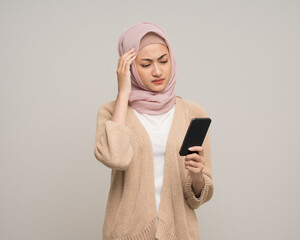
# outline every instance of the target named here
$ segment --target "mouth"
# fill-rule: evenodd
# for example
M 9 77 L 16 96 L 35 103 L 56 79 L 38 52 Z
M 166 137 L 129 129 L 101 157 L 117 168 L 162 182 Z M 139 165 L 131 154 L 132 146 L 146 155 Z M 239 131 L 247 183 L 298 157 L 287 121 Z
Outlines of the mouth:
M 162 83 L 164 79 L 156 79 L 152 81 L 154 84 L 161 84 Z

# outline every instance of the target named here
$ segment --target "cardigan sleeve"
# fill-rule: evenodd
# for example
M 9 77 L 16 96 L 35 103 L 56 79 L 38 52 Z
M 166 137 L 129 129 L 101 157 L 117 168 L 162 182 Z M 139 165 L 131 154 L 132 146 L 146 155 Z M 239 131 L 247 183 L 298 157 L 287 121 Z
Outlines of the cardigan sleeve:
M 205 163 L 203 171 L 203 175 L 205 183 L 204 186 L 201 191 L 199 198 L 196 197 L 192 187 L 192 180 L 189 173 L 189 170 L 187 175 L 186 180 L 184 187 L 184 195 L 188 205 L 192 208 L 195 209 L 199 208 L 199 206 L 208 201 L 212 198 L 214 189 L 214 186 L 212 180 L 212 169 L 211 158 L 210 135 L 210 129 L 209 129 L 203 142 L 202 146 L 204 150 L 204 155 Z M 207 117 L 207 113 L 206 112 L 202 107 L 195 103 L 192 103 L 192 110 L 191 108 L 192 117 Z
M 184 191 L 186 200 L 188 205 L 192 208 L 195 209 L 199 208 L 199 206 L 206 202 L 210 200 L 213 194 L 213 186 L 211 178 L 209 177 L 205 174 L 203 174 L 205 183 L 203 189 L 202 187 L 201 193 L 199 198 L 196 197 L 194 191 L 193 193 L 192 184 L 192 180 L 189 174 L 188 174 L 186 182 Z
M 111 120 L 112 116 L 107 106 L 104 105 L 99 108 L 97 118 L 96 135 L 95 139 L 94 154 L 97 160 L 104 164 L 106 166 L 112 169 L 119 170 L 126 170 L 130 164 L 133 157 L 133 150 L 130 141 L 130 130 L 128 126 L 115 122 Z

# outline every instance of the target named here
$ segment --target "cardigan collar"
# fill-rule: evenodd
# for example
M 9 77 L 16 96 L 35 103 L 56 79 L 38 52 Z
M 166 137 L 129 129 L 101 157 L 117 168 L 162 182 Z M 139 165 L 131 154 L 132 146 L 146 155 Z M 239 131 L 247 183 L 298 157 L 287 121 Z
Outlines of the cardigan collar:
M 146 130 L 139 119 L 136 115 L 132 106 L 128 104 L 128 114 L 127 118 L 131 118 L 129 119 L 133 122 L 132 124 L 133 126 L 138 127 L 141 129 L 143 129 L 143 132 L 144 134 L 148 132 Z M 183 99 L 181 98 L 183 97 L 176 95 L 175 100 L 175 108 L 173 117 L 170 130 L 171 133 L 172 127 L 174 125 L 174 121 L 180 120 L 179 119 L 178 112 L 179 110 L 177 109 L 181 107 L 180 104 L 181 102 L 179 101 Z M 130 122 L 128 121 L 127 121 L 128 123 Z M 137 124 L 138 126 L 135 125 Z

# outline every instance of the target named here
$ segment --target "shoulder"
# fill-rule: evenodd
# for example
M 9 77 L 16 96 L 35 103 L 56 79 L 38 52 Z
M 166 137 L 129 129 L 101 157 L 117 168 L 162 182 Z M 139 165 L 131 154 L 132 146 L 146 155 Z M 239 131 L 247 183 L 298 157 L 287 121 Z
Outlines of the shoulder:
M 185 99 L 181 99 L 185 107 L 190 113 L 192 117 L 207 117 L 208 115 L 206 109 L 202 106 L 196 102 L 191 100 Z

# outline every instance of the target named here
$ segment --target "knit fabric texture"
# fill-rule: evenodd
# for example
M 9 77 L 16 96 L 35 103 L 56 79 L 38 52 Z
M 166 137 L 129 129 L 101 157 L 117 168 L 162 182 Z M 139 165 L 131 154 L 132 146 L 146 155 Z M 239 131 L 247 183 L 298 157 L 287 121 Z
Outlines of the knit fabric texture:
M 212 198 L 214 187 L 212 181 L 210 138 L 210 130 L 208 131 L 203 143 L 205 163 L 203 171 L 205 184 L 198 199 L 192 189 L 192 180 L 189 174 L 189 170 L 185 169 L 184 162 L 185 157 L 179 155 L 179 150 L 192 117 L 208 117 L 205 109 L 195 102 L 176 96 L 175 109 L 166 145 L 164 174 L 158 213 L 156 207 L 153 156 L 151 140 L 146 130 L 135 114 L 132 107 L 128 105 L 126 120 L 126 125 L 111 121 L 115 100 L 104 104 L 98 110 L 94 154 L 97 160 L 111 169 L 110 189 L 107 201 L 103 227 L 103 240 L 148 240 L 152 239 L 167 240 L 200 240 L 200 234 L 198 222 L 195 211 L 201 205 Z

